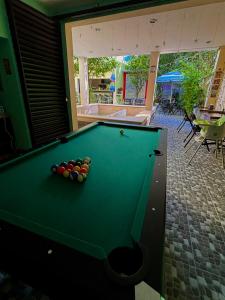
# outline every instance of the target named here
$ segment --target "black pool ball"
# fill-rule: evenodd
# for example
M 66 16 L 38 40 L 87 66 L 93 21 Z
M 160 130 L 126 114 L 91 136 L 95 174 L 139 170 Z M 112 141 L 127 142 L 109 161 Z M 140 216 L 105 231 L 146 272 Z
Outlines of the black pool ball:
M 76 161 L 75 166 L 79 166 L 80 167 L 82 163 L 81 161 Z
M 59 166 L 61 166 L 66 168 L 67 166 L 67 162 L 63 162 L 59 164 L 61 165 Z
M 59 165 L 55 164 L 51 166 L 51 170 L 53 173 L 57 173 L 57 170 L 58 166 Z
M 75 166 L 76 162 L 75 160 L 71 160 L 67 163 L 72 165 Z
M 124 135 L 124 130 L 122 128 L 120 131 L 121 136 L 122 135 Z

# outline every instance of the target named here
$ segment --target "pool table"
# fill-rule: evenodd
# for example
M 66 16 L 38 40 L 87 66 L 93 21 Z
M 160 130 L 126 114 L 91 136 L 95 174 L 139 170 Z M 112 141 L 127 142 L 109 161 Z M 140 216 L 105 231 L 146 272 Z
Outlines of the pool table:
M 35 286 L 45 290 L 56 299 L 68 299 L 65 293 L 83 294 L 82 300 L 96 295 L 96 299 L 134 299 L 134 286 L 143 280 L 157 291 L 161 292 L 161 278 L 164 237 L 166 186 L 166 129 L 104 122 L 96 122 L 66 136 L 60 137 L 50 144 L 43 146 L 0 166 L 0 185 L 1 189 L 0 206 L 0 268 L 7 271 Z M 85 156 L 92 157 L 91 167 L 86 181 L 82 183 L 75 182 L 51 172 L 51 165 Z

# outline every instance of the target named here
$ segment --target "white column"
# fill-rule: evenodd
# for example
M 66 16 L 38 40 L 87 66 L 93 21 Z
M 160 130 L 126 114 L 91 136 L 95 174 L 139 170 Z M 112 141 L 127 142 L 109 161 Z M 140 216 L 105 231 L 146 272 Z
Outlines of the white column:
M 117 103 L 116 91 L 114 92 L 113 93 L 113 104 L 116 105 Z
M 155 89 L 157 76 L 159 59 L 160 53 L 159 51 L 154 51 L 156 52 L 151 52 L 150 59 L 149 73 L 148 78 L 148 82 L 146 100 L 146 108 L 147 110 L 151 110 L 153 106 L 154 100 Z
M 88 75 L 88 61 L 86 57 L 79 57 L 79 69 L 80 87 L 80 95 L 81 105 L 85 105 L 89 104 L 89 92 Z

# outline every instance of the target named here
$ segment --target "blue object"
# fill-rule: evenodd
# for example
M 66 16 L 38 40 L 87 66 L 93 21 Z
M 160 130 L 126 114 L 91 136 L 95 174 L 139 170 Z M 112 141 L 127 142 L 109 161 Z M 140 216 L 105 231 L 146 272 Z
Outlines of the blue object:
M 184 76 L 183 74 L 178 71 L 173 71 L 175 72 L 170 72 L 160 76 L 157 79 L 157 83 L 163 83 L 176 82 L 178 83 L 183 81 L 185 77 Z
M 131 55 L 128 55 L 123 57 L 123 61 L 126 62 L 130 61 L 132 57 Z
M 109 89 L 110 89 L 111 92 L 115 92 L 115 86 L 114 85 L 110 85 Z
M 113 72 L 110 78 L 111 81 L 115 82 L 115 78 L 116 80 L 115 75 Z

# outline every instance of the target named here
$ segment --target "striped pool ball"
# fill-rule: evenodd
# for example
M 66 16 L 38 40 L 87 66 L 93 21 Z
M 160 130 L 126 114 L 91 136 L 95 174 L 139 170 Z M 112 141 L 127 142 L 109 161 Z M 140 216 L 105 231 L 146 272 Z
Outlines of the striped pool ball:
M 82 175 L 83 177 L 84 182 L 87 178 L 87 174 L 83 173 Z
M 80 183 L 84 181 L 84 178 L 82 174 L 79 174 L 77 178 L 77 181 L 80 182 Z
M 91 162 L 91 158 L 89 157 L 85 157 L 83 160 L 84 163 L 86 163 L 90 164 Z

